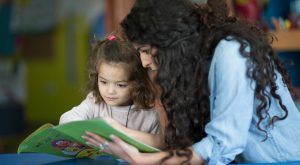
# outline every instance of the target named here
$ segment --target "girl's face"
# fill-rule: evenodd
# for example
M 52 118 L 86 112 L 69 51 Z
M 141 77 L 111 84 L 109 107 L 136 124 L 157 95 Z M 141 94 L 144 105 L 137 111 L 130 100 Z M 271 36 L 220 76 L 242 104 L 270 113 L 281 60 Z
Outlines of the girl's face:
M 148 71 L 153 71 L 157 70 L 157 65 L 154 60 L 155 56 L 157 52 L 157 48 L 152 46 L 149 44 L 139 44 L 135 43 L 133 44 L 136 50 L 140 53 L 140 57 L 143 67 L 147 68 L 150 70 Z
M 110 63 L 102 62 L 98 70 L 98 86 L 100 94 L 103 99 L 108 105 L 113 106 L 120 106 L 129 105 L 131 102 L 130 92 L 131 84 L 132 84 L 129 80 L 129 73 L 125 70 L 123 65 L 118 64 L 114 63 Z

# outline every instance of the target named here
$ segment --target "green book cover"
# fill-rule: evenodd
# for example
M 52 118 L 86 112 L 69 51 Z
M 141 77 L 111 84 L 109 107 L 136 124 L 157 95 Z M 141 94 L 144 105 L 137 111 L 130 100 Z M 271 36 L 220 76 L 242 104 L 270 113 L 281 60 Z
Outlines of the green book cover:
M 90 120 L 76 121 L 55 126 L 49 123 L 43 125 L 31 134 L 19 145 L 18 149 L 18 153 L 32 152 L 39 153 L 47 153 L 56 155 L 60 156 L 80 158 L 81 157 L 90 157 L 97 156 L 103 154 L 98 150 L 100 149 L 95 147 L 86 145 L 84 140 L 81 136 L 85 134 L 86 130 L 97 134 L 110 141 L 109 135 L 113 134 L 119 137 L 126 142 L 138 148 L 140 152 L 158 152 L 159 150 L 128 136 L 124 133 L 114 128 L 107 123 L 101 119 L 92 119 Z

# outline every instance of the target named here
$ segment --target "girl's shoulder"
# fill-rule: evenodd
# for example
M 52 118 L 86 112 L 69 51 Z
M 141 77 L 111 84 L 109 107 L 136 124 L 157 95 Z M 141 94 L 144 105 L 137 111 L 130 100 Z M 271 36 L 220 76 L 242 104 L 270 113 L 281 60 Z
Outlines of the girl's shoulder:
M 96 97 L 94 96 L 92 92 L 89 92 L 86 97 L 86 100 L 93 102 L 97 101 L 96 100 Z

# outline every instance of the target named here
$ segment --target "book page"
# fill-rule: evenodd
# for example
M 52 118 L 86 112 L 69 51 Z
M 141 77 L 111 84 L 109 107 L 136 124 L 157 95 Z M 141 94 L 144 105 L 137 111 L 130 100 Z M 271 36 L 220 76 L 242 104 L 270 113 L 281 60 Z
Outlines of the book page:
M 27 153 L 25 152 L 33 153 L 31 152 L 40 153 L 45 153 L 52 154 L 60 156 L 69 157 L 77 157 L 75 158 L 86 157 L 97 156 L 102 154 L 98 149 L 94 149 L 88 146 L 83 143 L 78 142 L 77 140 L 70 136 L 66 134 L 60 132 L 54 129 L 52 124 L 45 124 L 35 131 L 30 135 L 20 144 L 18 149 L 18 153 Z
M 139 141 L 128 136 L 124 133 L 114 128 L 101 119 L 92 119 L 90 120 L 76 121 L 57 126 L 54 128 L 58 131 L 63 132 L 67 134 L 75 139 L 79 142 L 84 144 L 86 142 L 80 137 L 85 134 L 86 130 L 97 134 L 106 139 L 110 141 L 110 140 L 109 136 L 112 134 L 117 136 L 123 140 L 124 141 L 136 147 L 141 152 L 157 152 L 160 150 Z

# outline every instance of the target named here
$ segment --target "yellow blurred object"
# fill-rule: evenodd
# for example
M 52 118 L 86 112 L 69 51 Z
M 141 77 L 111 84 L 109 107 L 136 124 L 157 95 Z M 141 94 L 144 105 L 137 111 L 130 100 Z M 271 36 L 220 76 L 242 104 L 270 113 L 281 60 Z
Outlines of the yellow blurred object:
M 70 109 L 75 105 L 78 105 L 85 96 L 85 85 L 87 76 L 86 73 L 87 56 L 89 51 L 89 36 L 90 32 L 88 26 L 88 24 L 82 16 L 83 15 L 76 15 L 69 19 L 60 23 L 54 31 L 53 34 L 53 40 L 51 41 L 53 45 L 53 56 L 48 60 L 28 60 L 28 71 L 27 82 L 28 98 L 26 106 L 28 123 L 44 123 L 46 122 L 57 123 L 61 114 Z
M 235 0 L 235 4 L 241 5 L 245 5 L 245 4 L 249 3 L 249 0 Z
M 290 28 L 291 30 L 291 21 L 290 20 L 286 20 L 284 21 L 285 29 L 289 30 Z
M 17 3 L 21 6 L 27 6 L 30 0 L 18 0 Z

